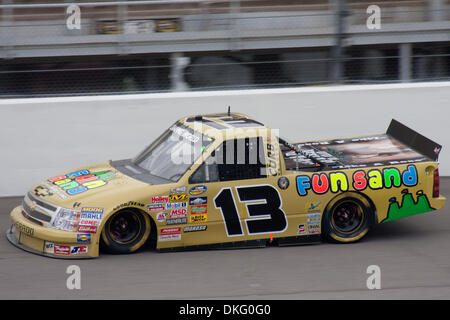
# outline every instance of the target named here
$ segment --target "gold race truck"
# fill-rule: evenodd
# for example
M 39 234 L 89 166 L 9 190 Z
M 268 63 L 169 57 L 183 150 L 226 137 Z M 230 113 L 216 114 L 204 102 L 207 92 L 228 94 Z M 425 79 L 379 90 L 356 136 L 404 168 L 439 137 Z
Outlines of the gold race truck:
M 25 196 L 22 203 L 11 212 L 12 225 L 7 231 L 7 238 L 14 245 L 27 251 L 46 256 L 64 258 L 90 258 L 99 256 L 100 249 L 112 253 L 132 253 L 147 245 L 162 251 L 196 249 L 264 247 L 269 244 L 282 246 L 315 242 L 324 240 L 342 243 L 354 242 L 363 238 L 373 225 L 442 208 L 446 200 L 439 193 L 438 155 L 442 147 L 393 119 L 385 134 L 351 138 L 292 143 L 280 137 L 279 132 L 243 114 L 227 113 L 186 117 L 176 122 L 152 143 L 134 158 L 81 167 L 52 177 L 32 187 Z

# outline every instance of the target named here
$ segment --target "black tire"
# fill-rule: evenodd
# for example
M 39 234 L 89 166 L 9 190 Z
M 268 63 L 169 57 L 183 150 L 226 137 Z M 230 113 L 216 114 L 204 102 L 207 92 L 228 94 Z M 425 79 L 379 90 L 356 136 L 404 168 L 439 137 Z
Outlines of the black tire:
M 123 209 L 111 215 L 106 222 L 102 231 L 101 238 L 102 249 L 113 254 L 124 254 L 136 252 L 139 249 L 144 245 L 149 237 L 151 229 L 150 217 L 146 214 L 132 209 Z
M 350 243 L 359 241 L 367 234 L 374 221 L 374 211 L 368 200 L 364 197 L 356 193 L 346 193 L 336 197 L 328 204 L 322 217 L 322 236 L 328 241 L 336 243 Z

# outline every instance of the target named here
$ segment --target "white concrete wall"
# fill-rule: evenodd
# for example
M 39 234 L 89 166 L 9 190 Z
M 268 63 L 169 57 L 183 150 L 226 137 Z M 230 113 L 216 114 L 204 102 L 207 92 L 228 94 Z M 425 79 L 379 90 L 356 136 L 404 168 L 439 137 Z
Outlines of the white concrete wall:
M 209 92 L 198 92 L 113 96 L 28 99 L 0 100 L 0 145 L 1 155 L 0 196 L 22 195 L 34 184 L 44 179 L 75 167 L 105 160 L 129 158 L 135 155 L 177 119 L 187 115 L 226 111 L 229 104 L 232 111 L 241 112 L 252 116 L 273 128 L 279 128 L 281 135 L 293 141 L 354 136 L 381 133 L 385 131 L 391 119 L 394 118 L 444 146 L 440 158 L 440 175 L 450 175 L 450 82 L 418 84 L 320 87 L 312 88 Z

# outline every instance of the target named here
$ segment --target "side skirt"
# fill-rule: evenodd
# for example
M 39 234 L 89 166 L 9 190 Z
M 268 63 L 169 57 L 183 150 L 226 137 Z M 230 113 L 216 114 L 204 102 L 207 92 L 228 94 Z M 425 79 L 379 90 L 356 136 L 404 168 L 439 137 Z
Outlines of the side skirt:
M 162 253 L 167 252 L 193 251 L 200 250 L 235 249 L 262 248 L 268 246 L 269 240 L 267 239 L 259 239 L 255 240 L 251 240 L 232 242 L 202 245 L 198 245 L 179 247 L 165 248 L 157 249 L 157 251 Z M 310 244 L 315 244 L 321 242 L 321 235 L 310 235 L 306 236 L 297 236 L 277 238 L 272 241 L 279 246 L 301 245 Z

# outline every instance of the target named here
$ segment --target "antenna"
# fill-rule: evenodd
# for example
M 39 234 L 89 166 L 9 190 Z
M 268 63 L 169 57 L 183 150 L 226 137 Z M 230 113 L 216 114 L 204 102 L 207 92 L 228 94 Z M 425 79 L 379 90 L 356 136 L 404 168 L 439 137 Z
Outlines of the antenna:
M 230 116 L 230 106 L 228 106 L 228 116 Z

